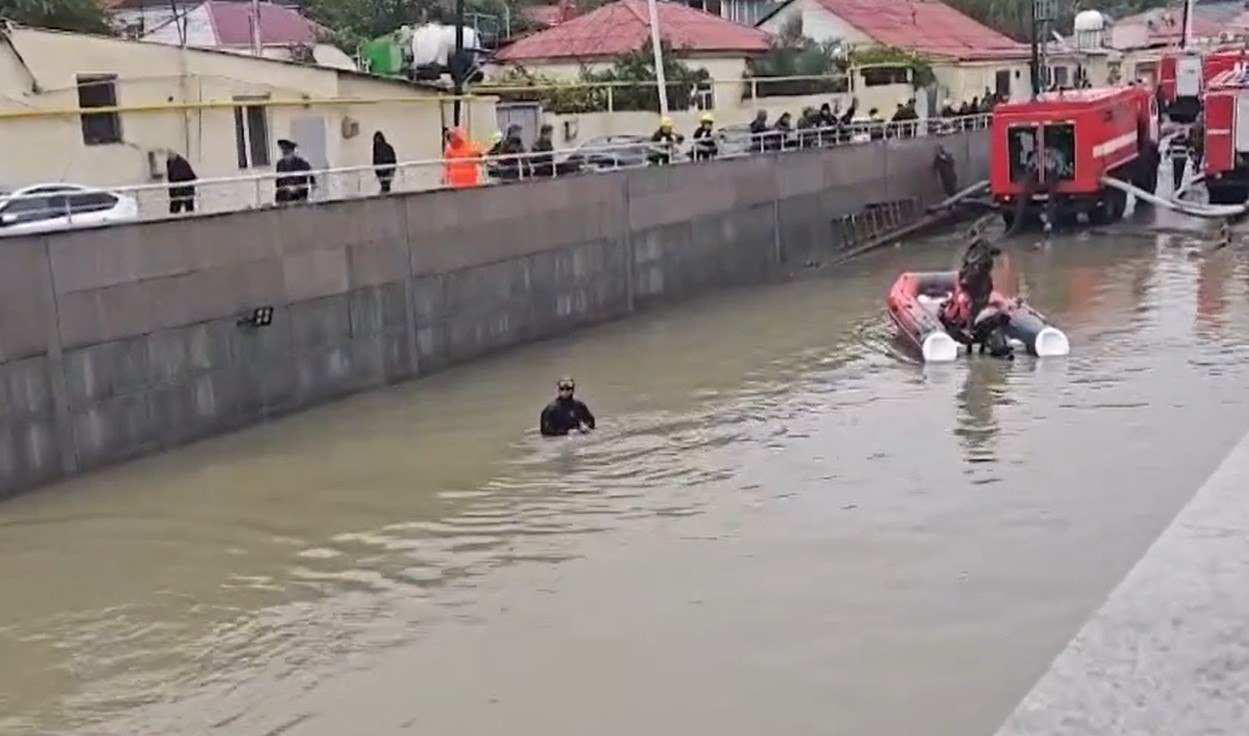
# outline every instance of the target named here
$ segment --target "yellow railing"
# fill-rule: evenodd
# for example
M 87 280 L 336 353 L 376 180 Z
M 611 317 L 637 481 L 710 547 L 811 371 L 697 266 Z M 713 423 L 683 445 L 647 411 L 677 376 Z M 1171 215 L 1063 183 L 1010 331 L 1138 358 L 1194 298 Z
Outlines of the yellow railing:
M 473 93 L 457 96 L 450 93 L 442 93 L 393 97 L 344 98 L 302 97 L 248 100 L 245 104 L 252 107 L 291 108 L 321 106 L 364 106 L 384 104 L 446 104 L 459 100 L 468 102 L 485 100 L 501 94 L 533 94 L 566 92 L 570 90 L 603 88 L 608 91 L 625 88 L 657 88 L 655 81 L 628 81 L 594 82 L 570 81 L 566 83 L 535 85 L 502 85 L 484 84 L 476 85 Z M 232 109 L 243 103 L 231 99 L 188 102 L 175 102 L 83 108 L 77 106 L 55 107 L 28 107 L 21 109 L 0 110 L 0 121 L 101 114 L 130 114 L 161 113 Z M 701 85 L 716 87 L 730 86 L 739 88 L 762 83 L 772 84 L 784 82 L 817 81 L 837 81 L 845 78 L 839 75 L 822 76 L 763 77 L 732 80 L 708 80 Z M 126 80 L 122 79 L 117 82 L 123 85 Z

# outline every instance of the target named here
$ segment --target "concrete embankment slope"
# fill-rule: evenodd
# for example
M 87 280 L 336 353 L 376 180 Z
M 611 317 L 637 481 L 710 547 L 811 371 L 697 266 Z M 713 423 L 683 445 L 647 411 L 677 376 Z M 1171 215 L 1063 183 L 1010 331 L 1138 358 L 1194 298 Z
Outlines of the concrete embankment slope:
M 244 425 L 341 395 L 391 383 L 514 344 L 537 340 L 710 288 L 763 281 L 853 246 L 853 234 L 869 232 L 879 215 L 857 216 L 879 203 L 929 204 L 942 198 L 931 164 L 938 142 L 952 151 L 964 182 L 987 176 L 987 134 L 977 131 L 954 135 L 533 182 L 468 191 L 423 193 L 149 223 L 0 241 L 0 495 L 73 473 Z M 238 317 L 267 304 L 276 307 L 271 327 L 239 327 Z
M 1249 438 L 1247 434 L 1087 623 L 999 731 L 997 736 L 1243 736 L 1249 733 Z

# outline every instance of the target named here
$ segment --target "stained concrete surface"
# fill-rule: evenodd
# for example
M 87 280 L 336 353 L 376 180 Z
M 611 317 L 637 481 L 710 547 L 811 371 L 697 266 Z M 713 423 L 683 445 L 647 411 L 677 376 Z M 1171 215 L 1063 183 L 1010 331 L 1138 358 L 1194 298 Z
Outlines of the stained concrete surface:
M 5 239 L 0 255 L 0 496 L 58 477 L 228 430 L 356 391 L 392 383 L 485 354 L 721 287 L 762 282 L 839 252 L 832 221 L 881 201 L 941 199 L 931 162 L 939 143 L 956 152 L 961 176 L 970 181 L 987 175 L 986 131 L 551 180 L 473 190 L 430 192 Z M 272 326 L 258 329 L 238 325 L 238 318 L 265 304 L 275 308 Z
M 1242 736 L 1249 731 L 1249 536 L 1249 437 L 1247 433 L 1077 635 L 1002 727 L 996 736 Z

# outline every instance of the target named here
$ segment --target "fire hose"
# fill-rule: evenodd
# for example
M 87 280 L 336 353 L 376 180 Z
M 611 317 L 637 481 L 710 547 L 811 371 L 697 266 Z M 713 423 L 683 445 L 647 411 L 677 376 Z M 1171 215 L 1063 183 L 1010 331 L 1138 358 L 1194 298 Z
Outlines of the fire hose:
M 1139 199 L 1154 205 L 1191 216 L 1212 219 L 1221 219 L 1239 216 L 1249 213 L 1249 203 L 1238 205 L 1213 205 L 1192 203 L 1163 198 L 1127 182 L 1111 177 L 1102 177 L 1102 183 L 1106 185 L 1134 195 Z

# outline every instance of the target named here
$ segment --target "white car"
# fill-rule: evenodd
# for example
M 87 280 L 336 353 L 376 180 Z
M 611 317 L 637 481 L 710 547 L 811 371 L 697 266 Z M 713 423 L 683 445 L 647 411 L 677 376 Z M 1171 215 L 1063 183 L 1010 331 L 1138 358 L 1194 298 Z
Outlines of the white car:
M 77 184 L 58 183 L 30 186 L 12 192 L 0 190 L 0 237 L 82 227 L 135 220 L 138 216 L 138 202 L 133 197 Z

